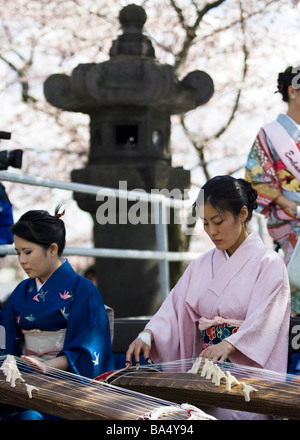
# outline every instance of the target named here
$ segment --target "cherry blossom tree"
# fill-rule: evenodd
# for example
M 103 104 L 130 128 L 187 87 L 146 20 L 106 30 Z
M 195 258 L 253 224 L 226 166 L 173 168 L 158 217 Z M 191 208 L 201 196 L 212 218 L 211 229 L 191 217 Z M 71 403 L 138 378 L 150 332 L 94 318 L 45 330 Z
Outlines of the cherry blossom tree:
M 252 142 L 261 124 L 275 118 L 285 108 L 278 95 L 275 95 L 277 74 L 289 64 L 300 65 L 297 43 L 298 39 L 300 6 L 296 0 L 140 0 L 135 3 L 143 6 L 148 16 L 144 30 L 152 41 L 158 62 L 171 64 L 179 78 L 196 69 L 207 71 L 214 80 L 215 92 L 211 100 L 205 105 L 187 113 L 173 117 L 171 143 L 174 166 L 183 166 L 191 171 L 193 187 L 201 186 L 208 178 L 218 173 L 243 174 L 245 161 Z M 22 172 L 35 176 L 41 176 L 69 181 L 71 169 L 84 166 L 89 150 L 89 131 L 87 115 L 64 112 L 49 105 L 43 96 L 43 82 L 52 73 L 70 73 L 80 63 L 101 63 L 109 58 L 109 50 L 120 29 L 119 11 L 129 3 L 122 0 L 107 3 L 103 0 L 0 0 L 0 66 L 1 130 L 12 131 L 12 140 L 1 142 L 1 149 L 13 149 L 20 148 L 24 150 Z M 16 214 L 36 205 L 48 207 L 62 197 L 56 191 L 22 186 L 6 183 Z

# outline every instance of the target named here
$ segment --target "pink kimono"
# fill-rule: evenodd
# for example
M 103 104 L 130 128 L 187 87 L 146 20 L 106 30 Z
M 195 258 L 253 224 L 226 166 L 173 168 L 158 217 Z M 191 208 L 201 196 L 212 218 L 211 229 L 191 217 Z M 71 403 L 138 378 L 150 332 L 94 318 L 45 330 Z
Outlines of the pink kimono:
M 225 253 L 215 248 L 209 251 L 191 263 L 177 284 L 169 294 L 159 310 L 145 327 L 153 332 L 154 340 L 151 350 L 152 359 L 157 362 L 165 362 L 180 359 L 186 359 L 199 355 L 202 349 L 201 330 L 219 322 L 237 323 L 238 330 L 226 338 L 238 351 L 229 357 L 231 362 L 282 372 L 287 371 L 290 310 L 290 290 L 286 268 L 282 259 L 276 252 L 266 247 L 256 232 L 252 232 L 229 259 Z

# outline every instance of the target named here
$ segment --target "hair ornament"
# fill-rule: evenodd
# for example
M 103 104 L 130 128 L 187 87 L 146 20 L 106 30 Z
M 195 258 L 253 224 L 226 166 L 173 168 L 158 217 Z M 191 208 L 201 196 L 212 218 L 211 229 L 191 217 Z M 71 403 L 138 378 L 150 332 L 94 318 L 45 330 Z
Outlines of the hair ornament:
M 65 210 L 64 210 L 60 213 L 57 212 L 55 215 L 56 218 L 59 219 L 65 214 Z
M 65 211 L 64 209 L 61 213 L 59 212 L 62 207 L 66 202 L 67 201 L 64 201 L 60 203 L 56 206 L 54 216 L 56 219 L 60 219 L 65 213 Z
M 290 74 L 292 72 L 293 66 L 288 66 L 284 72 L 285 75 Z

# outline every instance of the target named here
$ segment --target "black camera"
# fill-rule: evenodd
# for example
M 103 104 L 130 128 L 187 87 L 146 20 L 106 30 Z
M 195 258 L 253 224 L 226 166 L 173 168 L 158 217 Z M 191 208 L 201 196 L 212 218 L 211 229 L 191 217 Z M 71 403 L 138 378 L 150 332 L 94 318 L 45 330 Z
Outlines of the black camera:
M 0 170 L 5 170 L 10 166 L 14 167 L 15 168 L 21 168 L 22 164 L 22 158 L 23 152 L 20 148 L 16 150 L 5 150 L 0 152 Z M 3 131 L 0 131 L 0 139 L 10 139 L 11 137 L 11 133 Z

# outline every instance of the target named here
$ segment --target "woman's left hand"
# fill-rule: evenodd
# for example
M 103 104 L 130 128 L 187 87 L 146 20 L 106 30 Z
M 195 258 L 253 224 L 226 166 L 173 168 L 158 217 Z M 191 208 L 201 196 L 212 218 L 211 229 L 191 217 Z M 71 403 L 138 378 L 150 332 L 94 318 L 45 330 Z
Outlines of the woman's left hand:
M 218 360 L 222 362 L 226 360 L 230 354 L 234 353 L 236 350 L 234 346 L 228 342 L 224 340 L 218 344 L 214 344 L 209 346 L 202 351 L 199 356 L 214 361 L 218 361 Z
M 24 355 L 20 357 L 25 360 L 28 366 L 34 370 L 40 373 L 46 374 L 48 373 L 50 368 L 54 368 L 66 371 L 68 371 L 69 367 L 68 359 L 65 355 L 61 355 L 45 361 L 42 361 L 30 356 L 24 356 Z
M 28 366 L 29 367 L 34 370 L 40 373 L 46 374 L 47 372 L 47 365 L 43 362 L 33 357 L 27 356 L 21 356 L 22 359 L 24 359 Z

